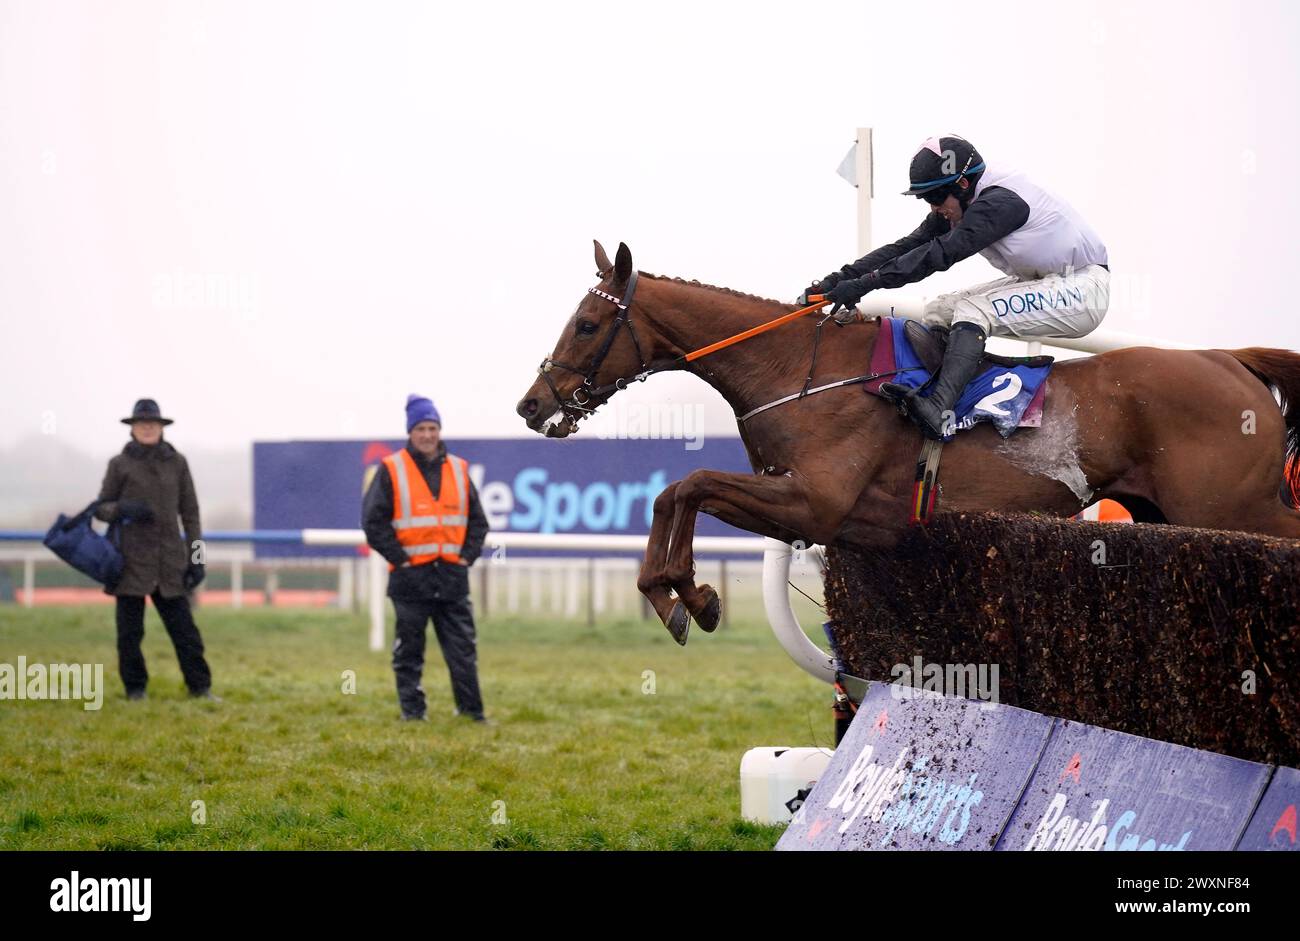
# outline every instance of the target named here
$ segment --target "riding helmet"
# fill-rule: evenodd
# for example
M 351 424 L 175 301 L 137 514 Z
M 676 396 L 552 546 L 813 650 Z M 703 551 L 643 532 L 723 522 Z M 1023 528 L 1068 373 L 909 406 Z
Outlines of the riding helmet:
M 956 191 L 955 183 L 963 177 L 975 178 L 985 169 L 984 161 L 976 149 L 965 139 L 952 135 L 930 138 L 925 141 L 912 159 L 909 172 L 910 186 L 903 194 L 920 197 L 941 187 L 952 187 Z

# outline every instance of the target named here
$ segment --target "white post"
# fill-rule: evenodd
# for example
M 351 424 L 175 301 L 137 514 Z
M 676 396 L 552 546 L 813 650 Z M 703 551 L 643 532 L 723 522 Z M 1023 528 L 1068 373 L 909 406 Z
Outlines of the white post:
M 382 555 L 372 550 L 369 554 L 368 567 L 368 594 L 370 618 L 370 649 L 377 652 L 383 650 L 385 645 L 385 616 L 384 601 L 387 575 L 386 562 Z
M 337 607 L 343 610 L 350 610 L 353 604 L 354 588 L 352 559 L 344 558 L 338 561 L 338 586 Z
M 727 558 L 719 559 L 719 576 L 717 589 L 722 609 L 722 616 L 721 620 L 722 626 L 727 627 L 730 623 L 730 602 L 728 581 L 729 577 Z
M 233 609 L 240 609 L 243 607 L 242 600 L 242 560 L 237 557 L 233 559 L 231 567 L 231 604 Z
M 579 610 L 579 597 L 581 589 L 581 574 L 575 563 L 571 560 L 567 567 L 565 609 L 565 615 L 570 618 L 576 618 Z
M 549 569 L 549 577 L 546 581 L 546 590 L 549 612 L 558 615 L 564 611 L 564 594 L 560 585 L 561 572 L 557 569 Z
M 507 609 L 510 614 L 517 614 L 519 607 L 519 573 L 517 565 L 509 561 L 504 561 L 502 567 L 504 568 L 507 582 Z
M 624 581 L 621 560 L 616 559 L 609 562 L 608 579 L 613 582 L 615 589 L 609 593 L 609 609 L 616 614 L 621 614 L 624 608 L 624 598 L 625 594 Z M 626 580 L 634 584 L 635 575 Z
M 597 560 L 592 559 L 591 584 L 590 589 L 592 593 L 591 604 L 595 614 L 603 614 L 607 607 L 606 591 L 607 583 L 606 577 L 607 571 L 606 567 Z
M 34 576 L 35 560 L 31 556 L 23 559 L 24 603 L 24 607 L 31 608 L 34 604 L 34 595 L 35 581 Z
M 534 614 L 539 613 L 542 603 L 541 579 L 536 560 L 529 560 L 528 564 L 529 572 L 529 584 L 530 612 Z
M 873 248 L 872 239 L 873 162 L 872 149 L 872 128 L 858 128 L 855 155 L 855 175 L 857 183 L 858 233 L 858 251 L 860 257 L 870 252 Z

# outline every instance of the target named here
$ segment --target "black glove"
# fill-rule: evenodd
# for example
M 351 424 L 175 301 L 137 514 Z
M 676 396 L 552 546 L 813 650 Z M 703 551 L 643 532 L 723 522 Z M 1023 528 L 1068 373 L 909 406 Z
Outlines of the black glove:
M 839 283 L 849 277 L 841 271 L 835 271 L 823 277 L 816 283 L 821 289 L 820 293 L 827 293 Z
M 840 281 L 828 295 L 828 299 L 835 302 L 831 312 L 837 324 L 842 326 L 855 321 L 868 319 L 856 309 L 856 305 L 873 287 L 869 277 Z
M 810 295 L 827 294 L 836 284 L 844 279 L 845 275 L 841 272 L 833 272 L 823 278 L 812 283 L 798 298 L 796 302 L 801 306 L 806 306 L 811 303 L 808 299 Z
M 834 301 L 837 309 L 841 307 L 848 308 L 854 307 L 872 288 L 866 278 L 842 280 L 828 293 L 828 299 Z
M 204 580 L 206 573 L 206 566 L 202 563 L 190 563 L 183 578 L 183 585 L 187 591 L 191 591 L 196 587 Z
M 119 501 L 118 507 L 120 515 L 132 521 L 143 523 L 151 522 L 154 518 L 153 511 L 145 501 L 128 499 Z

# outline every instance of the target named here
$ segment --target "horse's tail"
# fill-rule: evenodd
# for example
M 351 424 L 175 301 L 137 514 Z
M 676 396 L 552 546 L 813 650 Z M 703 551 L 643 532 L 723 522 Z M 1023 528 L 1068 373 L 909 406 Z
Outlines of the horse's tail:
M 1249 369 L 1267 385 L 1277 390 L 1286 428 L 1284 471 L 1280 498 L 1291 508 L 1300 510 L 1300 354 L 1280 349 L 1252 347 L 1243 349 L 1226 351 Z

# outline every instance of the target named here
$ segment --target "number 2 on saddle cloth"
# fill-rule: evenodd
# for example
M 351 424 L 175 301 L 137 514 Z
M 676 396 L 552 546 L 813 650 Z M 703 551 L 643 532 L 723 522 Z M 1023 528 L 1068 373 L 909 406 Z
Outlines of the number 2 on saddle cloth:
M 1017 427 L 1040 427 L 1047 378 L 1051 370 L 1053 357 L 1004 357 L 986 353 L 979 372 L 960 396 L 954 408 L 954 421 L 945 442 L 958 432 L 982 421 L 991 421 L 1002 437 L 1009 437 Z M 941 365 L 945 336 L 916 322 L 884 317 L 870 360 L 870 377 L 865 386 L 867 393 L 879 395 L 879 386 L 887 379 L 913 388 L 927 385 Z M 939 460 L 943 442 L 925 439 L 918 459 L 910 521 L 924 525 L 932 519 L 937 491 Z

